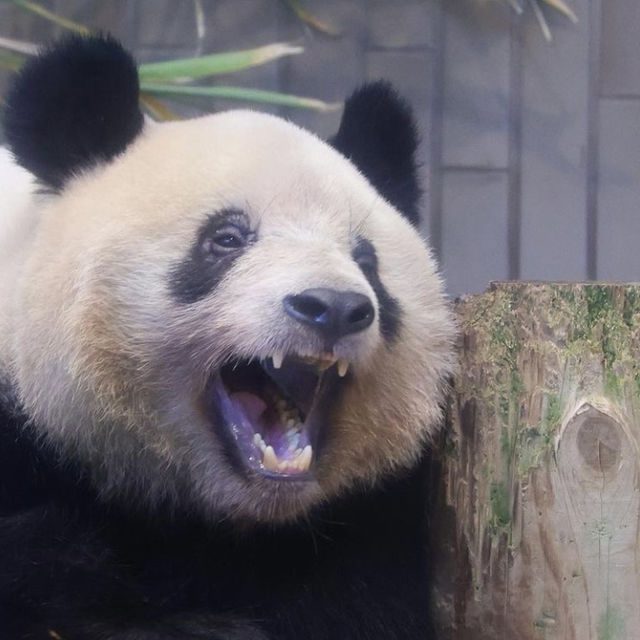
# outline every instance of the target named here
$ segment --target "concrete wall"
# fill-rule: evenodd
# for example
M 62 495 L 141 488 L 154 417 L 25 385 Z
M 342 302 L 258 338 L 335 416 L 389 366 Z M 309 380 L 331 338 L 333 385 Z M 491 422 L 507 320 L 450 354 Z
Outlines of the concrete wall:
M 114 32 L 143 61 L 264 44 L 278 39 L 304 43 L 306 54 L 220 80 L 318 97 L 331 101 L 340 100 L 364 79 L 390 78 L 414 105 L 422 134 L 422 181 L 425 191 L 423 229 L 440 256 L 451 294 L 481 291 L 489 280 L 512 278 L 568 280 L 591 279 L 640 281 L 640 95 L 640 2 L 634 0 L 594 0 L 568 0 L 580 18 L 576 26 L 554 11 L 546 11 L 555 40 L 547 44 L 529 10 L 520 19 L 500 3 L 475 0 L 304 0 L 311 12 L 341 28 L 341 37 L 333 39 L 314 32 L 299 21 L 284 4 L 275 0 L 200 0 L 205 16 L 205 33 L 198 37 L 193 0 L 56 0 L 42 4 L 90 26 Z M 5 3 L 0 3 L 0 36 L 40 41 L 59 35 L 60 30 Z M 340 115 L 271 108 L 326 137 L 334 132 Z M 201 109 L 230 107 L 229 102 L 178 104 L 178 111 L 190 116 Z M 0 71 L 0 93 L 8 75 Z

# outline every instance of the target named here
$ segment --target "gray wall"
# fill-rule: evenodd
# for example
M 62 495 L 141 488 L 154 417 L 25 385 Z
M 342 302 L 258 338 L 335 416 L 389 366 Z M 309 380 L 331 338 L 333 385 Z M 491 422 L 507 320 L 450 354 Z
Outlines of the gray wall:
M 192 0 L 60 0 L 43 4 L 91 26 L 112 31 L 144 61 L 291 40 L 305 44 L 305 54 L 222 80 L 318 97 L 331 101 L 340 100 L 366 78 L 389 77 L 414 105 L 423 137 L 421 178 L 425 191 L 424 231 L 440 257 L 451 294 L 481 291 L 491 279 L 640 280 L 640 1 L 636 0 L 598 0 L 568 0 L 581 19 L 576 26 L 552 11 L 547 11 L 555 42 L 547 44 L 529 11 L 520 19 L 499 3 L 474 0 L 305 0 L 310 11 L 343 29 L 341 38 L 331 39 L 307 28 L 278 0 L 202 0 L 207 32 L 198 39 Z M 42 41 L 61 32 L 5 3 L 0 3 L 0 36 Z M 340 115 L 271 108 L 325 136 L 334 132 Z M 188 116 L 212 105 L 202 102 L 176 107 Z M 0 74 L 0 92 L 6 84 L 7 74 Z M 217 102 L 213 108 L 229 107 L 229 103 Z

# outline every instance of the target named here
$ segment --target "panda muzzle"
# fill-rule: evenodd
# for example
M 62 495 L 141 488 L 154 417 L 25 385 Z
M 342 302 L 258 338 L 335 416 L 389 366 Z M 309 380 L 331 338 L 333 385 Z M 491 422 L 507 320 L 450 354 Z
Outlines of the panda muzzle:
M 347 363 L 328 354 L 313 355 L 276 355 L 266 361 L 237 359 L 226 364 L 212 378 L 206 393 L 206 407 L 212 423 L 234 462 L 239 463 L 243 469 L 276 479 L 310 479 L 330 426 L 332 408 L 336 405 L 348 367 Z

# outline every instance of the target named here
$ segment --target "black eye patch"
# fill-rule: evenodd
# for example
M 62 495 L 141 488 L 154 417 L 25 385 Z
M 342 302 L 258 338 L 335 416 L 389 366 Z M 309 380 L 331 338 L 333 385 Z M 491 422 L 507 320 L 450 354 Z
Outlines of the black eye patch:
M 375 293 L 378 300 L 380 329 L 382 335 L 387 341 L 391 341 L 398 336 L 401 324 L 402 309 L 398 301 L 390 295 L 380 279 L 378 271 L 378 258 L 374 247 L 366 238 L 359 237 L 356 245 L 352 252 L 352 257 L 358 265 Z
M 247 217 L 242 211 L 235 209 L 225 209 L 210 216 L 200 228 L 196 239 L 185 258 L 170 271 L 169 286 L 172 296 L 181 303 L 192 304 L 204 298 L 216 287 L 235 261 L 255 239 L 255 233 L 251 231 Z

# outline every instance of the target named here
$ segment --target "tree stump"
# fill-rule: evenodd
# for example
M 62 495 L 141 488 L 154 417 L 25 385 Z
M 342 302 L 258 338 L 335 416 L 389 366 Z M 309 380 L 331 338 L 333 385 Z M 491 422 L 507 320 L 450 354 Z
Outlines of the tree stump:
M 486 294 L 463 299 L 456 305 L 461 329 L 460 364 L 451 404 L 451 424 L 443 454 L 441 507 L 435 518 L 436 541 L 449 564 L 440 565 L 438 608 L 444 638 L 459 640 L 640 640 L 640 285 L 521 283 L 494 283 Z

